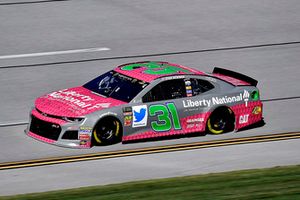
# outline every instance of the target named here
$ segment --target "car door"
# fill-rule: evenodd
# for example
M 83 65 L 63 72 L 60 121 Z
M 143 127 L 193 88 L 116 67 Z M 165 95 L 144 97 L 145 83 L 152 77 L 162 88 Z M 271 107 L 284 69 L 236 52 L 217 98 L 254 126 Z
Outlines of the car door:
M 163 81 L 152 88 L 149 92 L 144 95 L 142 99 L 143 103 L 146 103 L 148 110 L 148 115 L 149 122 L 148 127 L 150 132 L 157 133 L 162 136 L 163 135 L 167 135 L 170 133 L 178 132 L 178 133 L 182 130 L 181 121 L 180 122 L 181 117 L 181 113 L 180 109 L 181 100 L 187 97 L 187 93 L 185 84 L 183 79 L 174 79 L 168 80 Z
M 149 86 L 149 90 L 145 91 L 140 97 L 137 97 L 138 101 L 132 102 L 130 105 L 123 108 L 124 118 L 124 126 L 123 141 L 137 140 L 141 140 L 151 138 L 158 138 L 164 136 L 178 134 L 182 133 L 181 119 L 180 121 L 181 113 L 177 106 L 180 106 L 182 99 L 186 98 L 187 95 L 184 80 L 183 78 L 176 78 L 168 77 L 161 80 L 157 80 Z
M 187 78 L 184 80 L 186 87 L 187 93 L 187 97 L 182 100 L 180 106 L 178 106 L 181 111 L 181 115 L 182 127 L 185 133 L 196 132 L 201 132 L 205 131 L 206 121 L 209 116 L 209 112 L 211 105 L 212 107 L 211 97 L 210 91 L 215 88 L 215 85 L 210 82 L 211 81 L 206 80 L 201 77 L 193 77 L 191 78 Z

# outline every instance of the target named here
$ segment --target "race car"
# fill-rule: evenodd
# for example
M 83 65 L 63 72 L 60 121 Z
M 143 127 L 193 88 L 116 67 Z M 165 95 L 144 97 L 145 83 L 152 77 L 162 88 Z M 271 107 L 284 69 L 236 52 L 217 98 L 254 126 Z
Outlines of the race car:
M 153 61 L 144 61 L 142 62 L 130 63 L 119 66 L 112 70 L 105 73 L 81 86 L 52 92 L 36 99 L 35 104 L 30 113 L 29 125 L 25 131 L 27 135 L 43 142 L 71 148 L 88 148 L 101 145 L 109 145 L 121 142 L 126 143 L 132 141 L 159 139 L 170 136 L 184 136 L 188 134 L 221 134 L 227 132 L 236 131 L 262 121 L 262 106 L 256 80 L 245 75 L 221 68 L 214 68 L 213 73 L 207 73 L 184 66 L 167 62 Z

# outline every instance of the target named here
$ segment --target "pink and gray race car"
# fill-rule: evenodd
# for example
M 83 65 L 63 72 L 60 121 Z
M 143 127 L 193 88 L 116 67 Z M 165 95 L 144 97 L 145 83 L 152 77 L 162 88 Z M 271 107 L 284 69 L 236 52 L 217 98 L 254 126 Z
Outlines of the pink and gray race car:
M 124 142 L 156 139 L 173 136 L 184 136 L 192 133 L 202 135 L 207 133 L 216 134 L 239 130 L 262 121 L 262 104 L 257 87 L 257 81 L 249 77 L 239 73 L 220 68 L 214 68 L 213 73 L 206 73 L 181 65 L 164 62 L 145 61 L 121 65 L 110 71 L 79 87 L 56 91 L 38 98 L 35 102 L 35 106 L 30 112 L 30 122 L 26 130 L 27 135 L 41 141 L 48 143 L 66 147 L 81 148 L 89 148 L 95 145 L 106 145 Z

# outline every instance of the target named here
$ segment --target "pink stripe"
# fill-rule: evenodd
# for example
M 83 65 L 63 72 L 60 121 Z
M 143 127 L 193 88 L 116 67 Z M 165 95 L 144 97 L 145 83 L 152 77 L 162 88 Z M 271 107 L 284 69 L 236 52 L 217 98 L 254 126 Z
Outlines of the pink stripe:
M 219 74 L 213 74 L 213 76 L 214 76 L 230 83 L 236 86 L 243 85 L 250 85 L 250 84 L 244 81 L 231 77 Z
M 36 110 L 32 110 L 32 115 L 36 117 L 41 120 L 48 122 L 57 124 L 61 125 L 66 123 L 66 121 L 59 119 L 52 118 L 44 116 L 37 111 Z
M 57 141 L 46 138 L 43 137 L 29 131 L 28 134 L 29 136 L 36 139 L 44 142 L 49 143 L 51 144 L 56 142 Z

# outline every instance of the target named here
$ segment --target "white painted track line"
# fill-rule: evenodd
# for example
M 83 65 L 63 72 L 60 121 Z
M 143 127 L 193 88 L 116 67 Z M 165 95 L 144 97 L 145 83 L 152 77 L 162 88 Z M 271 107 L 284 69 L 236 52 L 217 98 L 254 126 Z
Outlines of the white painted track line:
M 0 59 L 10 59 L 17 58 L 34 57 L 46 56 L 57 55 L 67 54 L 84 53 L 97 52 L 104 51 L 108 51 L 111 49 L 106 47 L 102 47 L 100 48 L 92 48 L 80 49 L 68 50 L 58 51 L 46 52 L 32 53 L 24 54 L 8 55 L 4 55 L 0 56 Z
M 4 127 L 13 126 L 25 125 L 28 124 L 28 121 L 17 121 L 19 122 L 14 122 L 4 123 L 0 123 L 0 127 Z

